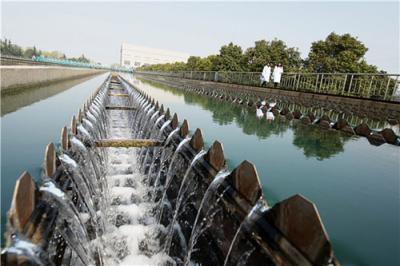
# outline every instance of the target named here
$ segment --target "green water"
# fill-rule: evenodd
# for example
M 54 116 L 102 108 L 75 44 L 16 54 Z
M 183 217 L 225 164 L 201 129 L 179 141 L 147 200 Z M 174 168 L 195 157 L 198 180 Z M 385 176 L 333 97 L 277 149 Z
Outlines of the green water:
M 335 131 L 329 131 L 310 126 L 276 120 L 272 122 L 257 119 L 254 112 L 228 103 L 190 93 L 185 93 L 170 87 L 154 83 L 144 82 L 130 77 L 133 83 L 177 114 L 181 121 L 188 119 L 192 132 L 197 127 L 202 129 L 208 146 L 215 140 L 221 141 L 224 145 L 225 156 L 231 169 L 247 158 L 256 165 L 264 191 L 264 196 L 271 205 L 292 195 L 299 193 L 307 197 L 316 204 L 334 247 L 334 250 L 342 265 L 400 265 L 399 251 L 400 247 L 400 224 L 399 171 L 400 147 L 386 144 L 378 147 L 372 145 L 364 138 L 350 137 Z
M 3 235 L 5 229 L 6 213 L 9 209 L 16 180 L 23 171 L 27 170 L 36 180 L 40 177 L 44 155 L 46 145 L 50 142 L 59 143 L 61 128 L 65 125 L 69 126 L 72 116 L 76 114 L 83 104 L 93 92 L 105 80 L 106 74 L 92 78 L 88 78 L 64 82 L 53 85 L 19 91 L 12 94 L 2 95 L 1 104 L 2 104 L 1 131 L 1 235 Z

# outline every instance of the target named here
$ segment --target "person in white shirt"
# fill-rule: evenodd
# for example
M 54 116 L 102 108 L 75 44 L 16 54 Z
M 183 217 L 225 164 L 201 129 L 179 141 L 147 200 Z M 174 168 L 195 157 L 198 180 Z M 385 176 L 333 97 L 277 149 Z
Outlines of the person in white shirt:
M 268 64 L 264 66 L 261 76 L 261 86 L 265 86 L 269 83 L 271 74 L 271 68 L 270 64 Z
M 273 74 L 274 87 L 276 88 L 279 84 L 281 80 L 281 77 L 283 73 L 283 68 L 282 64 L 279 63 L 279 64 L 274 67 Z

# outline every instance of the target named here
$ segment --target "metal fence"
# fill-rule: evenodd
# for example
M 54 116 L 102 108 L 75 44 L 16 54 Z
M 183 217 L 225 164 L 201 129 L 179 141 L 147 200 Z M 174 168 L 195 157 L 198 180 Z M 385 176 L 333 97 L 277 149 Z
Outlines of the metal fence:
M 6 55 L 1 55 L 0 58 L 0 65 L 57 65 L 56 63 L 46 62 L 40 62 L 34 61 L 31 59 L 24 58 Z
M 400 81 L 399 74 L 378 74 L 356 73 L 284 73 L 277 88 L 288 90 L 308 92 L 344 96 L 400 102 L 400 94 L 399 85 Z M 219 82 L 244 85 L 253 86 L 261 86 L 261 73 L 257 72 L 224 72 L 202 71 L 159 72 L 153 71 L 144 71 L 136 73 L 157 75 L 190 79 Z M 266 86 L 273 87 L 274 85 L 271 80 Z
M 33 59 L 24 58 L 6 55 L 0 55 L 0 65 L 34 65 L 57 66 L 69 67 L 80 68 L 101 69 L 120 72 L 126 72 L 131 73 L 134 71 L 130 68 L 120 67 L 111 67 L 98 64 L 86 63 L 79 62 L 72 60 L 66 60 L 54 58 L 44 57 L 40 56 Z

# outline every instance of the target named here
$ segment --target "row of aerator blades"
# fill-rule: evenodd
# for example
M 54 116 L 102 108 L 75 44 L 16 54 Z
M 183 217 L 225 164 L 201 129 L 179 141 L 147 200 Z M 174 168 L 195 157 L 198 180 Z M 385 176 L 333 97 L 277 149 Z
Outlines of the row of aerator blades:
M 399 83 L 399 74 L 382 74 L 360 73 L 283 73 L 279 87 L 284 90 L 291 91 L 309 92 L 319 94 L 326 94 L 351 97 L 355 97 L 375 99 L 386 101 L 399 101 L 398 89 Z M 138 71 L 137 74 L 153 75 L 167 77 L 218 83 L 233 84 L 243 86 L 260 86 L 260 72 L 211 71 L 176 71 L 172 72 L 158 71 Z M 272 85 L 270 80 L 269 84 Z
M 177 88 L 218 99 L 228 101 L 237 104 L 260 110 L 264 115 L 268 112 L 272 112 L 274 116 L 282 116 L 289 120 L 300 120 L 303 124 L 310 125 L 317 125 L 325 129 L 332 129 L 339 130 L 348 134 L 362 136 L 368 138 L 369 142 L 374 145 L 379 145 L 386 143 L 400 145 L 400 140 L 392 128 L 385 128 L 381 130 L 372 130 L 369 125 L 357 116 L 352 116 L 345 112 L 334 115 L 329 115 L 333 109 L 324 110 L 320 107 L 312 107 L 310 103 L 302 102 L 301 99 L 290 99 L 294 97 L 280 96 L 282 95 L 275 96 L 271 104 L 267 98 L 262 99 L 259 93 L 246 92 L 235 90 L 228 88 L 216 88 L 182 85 L 181 83 L 168 81 L 164 79 L 159 79 L 146 77 L 146 79 L 154 80 L 156 82 L 161 82 Z M 387 118 L 388 123 L 394 126 L 399 126 L 399 120 L 394 118 Z M 284 104 L 288 102 L 297 103 L 293 105 Z M 355 121 L 356 126 L 352 126 Z
M 159 203 L 158 215 L 160 223 L 166 226 L 168 233 L 165 239 L 165 250 L 179 265 L 193 262 L 205 265 L 236 265 L 240 262 L 249 265 L 337 265 L 329 239 L 314 204 L 300 195 L 295 195 L 270 207 L 264 197 L 255 166 L 247 161 L 243 162 L 230 173 L 226 167 L 222 144 L 216 140 L 207 151 L 203 151 L 204 143 L 201 130 L 197 128 L 193 135 L 189 137 L 189 126 L 186 120 L 179 126 L 177 115 L 172 115 L 153 99 L 118 76 L 112 74 L 95 92 L 77 115 L 72 118 L 70 131 L 65 127 L 61 131 L 60 150 L 56 153 L 55 145 L 51 143 L 46 147 L 44 163 L 44 174 L 43 181 L 54 183 L 62 192 L 71 197 L 76 208 L 80 208 L 81 200 L 73 180 L 68 175 L 57 154 L 70 153 L 73 148 L 72 138 L 84 139 L 79 132 L 79 125 L 89 118 L 93 126 L 104 129 L 108 126 L 104 120 L 106 109 L 125 110 L 132 113 L 136 139 L 126 140 L 105 140 L 102 134 L 95 135 L 96 139 L 93 143 L 84 142 L 90 149 L 99 150 L 99 157 L 106 157 L 106 150 L 97 147 L 140 147 L 137 152 L 141 171 L 147 178 L 147 184 L 154 187 L 155 193 L 150 198 Z M 1 256 L 2 265 L 38 265 L 40 261 L 50 265 L 73 265 L 67 255 L 79 251 L 71 242 L 66 241 L 67 235 L 56 236 L 61 224 L 67 224 L 68 216 L 47 203 L 43 187 L 38 187 L 26 171 L 17 181 L 9 214 L 8 223 L 9 244 Z M 135 106 L 105 106 L 107 96 L 127 97 Z M 102 265 L 102 260 L 100 256 L 89 259 L 81 258 L 83 264 L 91 264 Z M 122 86 L 128 93 L 108 93 L 109 89 L 117 89 Z M 103 108 L 92 107 L 94 102 L 103 104 Z M 99 119 L 91 119 L 94 113 Z M 41 252 L 26 252 L 27 249 Z M 98 219 L 102 217 L 90 217 Z
M 140 76 L 150 77 L 152 79 L 173 82 L 187 88 L 198 89 L 202 89 L 216 91 L 221 91 L 233 99 L 240 98 L 247 102 L 251 98 L 254 102 L 267 96 L 279 100 L 283 103 L 306 107 L 311 106 L 346 114 L 359 116 L 361 118 L 367 118 L 375 120 L 387 119 L 390 124 L 398 124 L 400 120 L 400 109 L 395 107 L 398 104 L 392 103 L 386 103 L 377 101 L 351 98 L 306 92 L 287 91 L 273 88 L 263 88 L 250 86 L 216 82 L 194 80 L 171 77 L 160 76 L 153 74 L 145 74 L 141 73 Z

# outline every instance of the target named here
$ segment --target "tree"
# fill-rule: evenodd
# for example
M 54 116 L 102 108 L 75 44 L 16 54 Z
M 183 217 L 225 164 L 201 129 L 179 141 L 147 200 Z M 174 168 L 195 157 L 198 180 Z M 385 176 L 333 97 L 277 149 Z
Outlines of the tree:
M 255 41 L 255 46 L 247 49 L 244 56 L 245 56 L 245 62 L 247 63 L 248 67 L 247 66 L 248 71 L 258 71 L 262 70 L 265 65 L 271 61 L 270 57 L 269 46 L 268 42 L 265 40 Z
M 29 48 L 31 47 L 25 49 L 23 55 L 25 58 L 29 58 L 29 59 L 33 57 L 34 56 L 39 56 L 40 54 L 38 50 L 37 50 L 35 46 L 33 48 Z
M 209 57 L 204 57 L 206 58 L 199 58 L 201 59 L 197 62 L 196 69 L 196 70 L 201 71 L 212 71 L 213 67 L 212 61 L 211 61 Z
M 241 47 L 232 43 L 222 46 L 218 55 L 213 55 L 203 58 L 196 56 L 189 57 L 187 63 L 171 64 L 161 64 L 141 67 L 140 70 L 175 71 L 185 70 L 192 71 L 244 71 L 261 72 L 264 66 L 268 63 L 272 65 L 282 64 L 284 68 L 285 72 L 344 72 L 377 73 L 377 67 L 370 65 L 365 61 L 364 56 L 368 49 L 365 45 L 349 34 L 339 35 L 332 33 L 326 39 L 312 43 L 311 50 L 306 61 L 301 58 L 298 48 L 292 47 L 288 47 L 284 41 L 277 39 L 270 41 L 262 40 L 256 41 L 254 46 L 247 49 L 244 54 Z
M 212 71 L 217 66 L 213 66 L 213 63 L 212 56 L 210 56 L 203 58 L 196 56 L 190 56 L 186 64 L 186 70 L 191 71 Z
M 200 57 L 196 56 L 190 56 L 187 61 L 186 66 L 187 70 L 192 71 L 197 70 L 200 59 Z
M 204 65 L 207 61 L 208 62 L 212 65 L 210 65 L 210 69 L 207 70 L 212 71 L 218 71 L 219 60 L 219 56 L 217 55 L 209 55 L 206 59 L 204 63 Z
M 288 48 L 284 42 L 276 39 L 269 42 L 265 40 L 260 40 L 255 42 L 255 46 L 247 49 L 245 53 L 245 59 L 247 66 L 248 71 L 258 72 L 262 70 L 264 66 L 268 63 L 272 65 L 276 65 L 279 63 L 283 64 L 285 71 L 296 71 L 300 68 L 302 64 L 302 60 L 299 52 L 297 48 Z
M 235 46 L 232 42 L 227 45 L 222 46 L 220 50 L 220 54 L 218 56 L 218 71 L 244 71 L 245 69 L 243 66 L 244 59 L 242 49 L 240 46 L 236 45 Z
M 5 37 L 4 41 L 1 41 L 0 50 L 1 54 L 3 55 L 7 55 L 21 57 L 23 56 L 23 49 L 19 46 L 15 44 L 12 43 L 11 40 L 7 40 Z
M 70 60 L 83 63 L 90 63 L 90 60 L 84 56 L 84 55 L 83 53 L 80 57 L 76 58 L 69 58 L 69 60 Z M 65 55 L 61 53 L 54 51 L 55 52 L 58 54 L 55 56 L 51 56 L 53 57 L 61 59 L 63 59 L 63 58 Z
M 377 73 L 377 67 L 370 65 L 365 61 L 364 57 L 368 49 L 363 43 L 356 38 L 348 34 L 339 35 L 333 32 L 332 32 L 323 40 L 317 41 L 312 43 L 310 52 L 306 61 L 306 65 L 309 70 L 313 72 L 322 72 L 361 73 L 369 72 L 372 73 Z
M 78 59 L 79 62 L 88 63 L 90 63 L 90 60 L 85 57 L 83 53 Z
M 186 69 L 186 64 L 183 62 L 176 62 L 171 64 L 170 65 L 170 71 L 185 71 Z
M 63 55 L 64 54 L 58 51 L 44 51 L 42 52 L 43 56 L 50 58 L 52 58 L 61 59 Z

